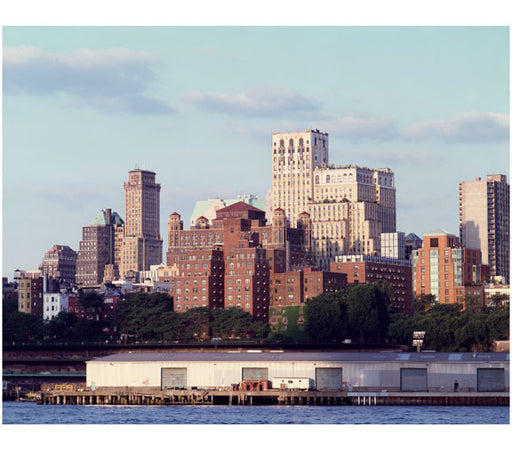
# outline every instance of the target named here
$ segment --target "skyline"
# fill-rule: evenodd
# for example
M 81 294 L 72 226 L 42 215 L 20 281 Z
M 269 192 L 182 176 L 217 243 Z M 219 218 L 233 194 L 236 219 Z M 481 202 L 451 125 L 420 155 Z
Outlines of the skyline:
M 77 252 L 82 231 L 102 209 L 110 208 L 125 219 L 123 184 L 134 167 L 153 170 L 161 187 L 160 228 L 166 254 L 168 216 L 175 211 L 181 214 L 187 230 L 195 201 L 218 197 L 233 198 L 240 194 L 254 194 L 263 200 L 271 186 L 271 133 L 316 129 L 329 134 L 330 164 L 389 168 L 394 171 L 397 197 L 397 230 L 422 236 L 439 227 L 458 236 L 458 183 L 497 173 L 509 175 L 509 27 L 58 27 L 4 27 L 3 118 L 3 276 L 12 279 L 14 269 L 37 270 L 45 252 L 55 244 L 68 245 Z

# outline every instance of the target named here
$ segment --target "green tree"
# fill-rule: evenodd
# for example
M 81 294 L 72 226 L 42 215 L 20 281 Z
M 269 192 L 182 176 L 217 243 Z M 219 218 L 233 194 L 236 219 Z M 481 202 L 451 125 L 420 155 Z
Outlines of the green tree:
M 415 300 L 413 304 L 414 314 L 429 311 L 436 303 L 436 296 L 432 294 L 420 294 Z
M 38 318 L 29 314 L 23 313 L 18 311 L 18 302 L 15 300 L 7 300 L 3 302 L 2 309 L 2 326 L 3 342 L 14 342 L 19 343 L 35 341 L 44 339 L 45 333 L 45 328 L 42 318 Z
M 386 336 L 389 322 L 388 308 L 389 304 L 389 299 L 385 291 L 380 285 L 373 284 L 361 284 L 350 286 L 346 299 L 347 303 L 347 317 L 349 326 L 355 331 L 359 332 L 359 338 L 361 343 L 366 343 L 369 338 L 374 338 L 377 342 L 381 336 Z
M 155 340 L 162 339 L 165 334 L 168 333 L 169 325 L 168 321 L 175 319 L 175 313 L 172 314 L 172 298 L 166 294 L 162 293 L 136 293 L 128 296 L 127 299 L 117 304 L 113 320 L 113 325 L 117 328 L 120 333 L 131 335 L 138 339 L 151 340 Z
M 342 293 L 334 293 L 322 294 L 312 299 L 308 299 L 305 305 L 305 325 L 306 331 L 313 341 L 322 342 L 332 342 L 341 341 L 347 334 L 346 307 L 342 300 Z
M 62 341 L 67 341 L 72 340 L 73 336 L 73 327 L 78 320 L 77 316 L 74 314 L 69 312 L 61 311 L 59 314 L 49 321 L 46 325 L 46 335 L 48 339 Z

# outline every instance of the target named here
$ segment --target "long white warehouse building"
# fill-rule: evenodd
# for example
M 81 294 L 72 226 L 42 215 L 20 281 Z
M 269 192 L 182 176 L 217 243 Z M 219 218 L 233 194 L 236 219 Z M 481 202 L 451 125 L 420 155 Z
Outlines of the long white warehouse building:
M 230 388 L 244 381 L 268 380 L 271 388 L 273 380 L 282 384 L 285 379 L 288 388 L 293 387 L 293 381 L 300 382 L 300 388 L 338 390 L 371 391 L 386 389 L 390 391 L 447 392 L 492 392 L 509 391 L 509 353 L 445 353 L 429 352 L 407 353 L 383 352 L 304 352 L 274 351 L 206 352 L 127 352 L 94 359 L 87 362 L 87 386 L 93 388 L 98 387 L 156 387 L 161 389 L 182 388 L 205 388 L 209 389 Z

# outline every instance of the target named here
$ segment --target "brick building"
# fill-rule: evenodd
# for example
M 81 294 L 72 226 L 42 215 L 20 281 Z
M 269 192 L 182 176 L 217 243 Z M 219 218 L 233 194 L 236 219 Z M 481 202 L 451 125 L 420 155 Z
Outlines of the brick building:
M 43 275 L 48 275 L 55 279 L 59 279 L 71 283 L 75 283 L 77 253 L 68 246 L 62 245 L 55 245 L 46 252 L 39 268 Z
M 270 307 L 287 306 L 295 306 L 303 304 L 309 299 L 325 293 L 341 290 L 347 288 L 347 275 L 342 273 L 322 271 L 314 268 L 305 268 L 299 271 L 279 273 L 275 273 L 271 275 L 270 284 Z
M 412 290 L 412 269 L 410 261 L 391 258 L 387 258 L 364 255 L 346 255 L 337 257 L 337 261 L 330 264 L 331 272 L 337 272 L 346 273 L 348 284 L 358 284 L 371 283 L 383 280 L 388 282 L 392 288 L 393 292 L 392 305 L 398 310 L 406 314 L 412 314 L 413 291 Z
M 34 273 L 32 274 L 23 274 L 18 279 L 18 311 L 32 315 L 36 317 L 43 317 L 43 301 L 44 279 L 40 273 Z
M 168 229 L 168 238 L 167 267 L 177 265 L 182 274 L 176 277 L 169 277 L 170 283 L 174 285 L 175 311 L 182 311 L 198 306 L 237 308 L 249 312 L 258 320 L 268 320 L 270 274 L 286 272 L 287 268 L 308 265 L 310 260 L 307 216 L 303 216 L 303 221 L 298 228 L 290 228 L 281 208 L 274 211 L 272 225 L 266 225 L 265 212 L 244 202 L 239 202 L 219 210 L 211 224 L 206 217 L 198 217 L 195 222 L 195 227 L 190 230 L 184 230 L 180 215 L 176 212 L 170 215 Z M 197 293 L 190 289 L 198 289 Z
M 433 294 L 439 303 L 463 303 L 465 296 L 478 296 L 483 303 L 483 281 L 489 278 L 489 267 L 482 264 L 481 254 L 480 250 L 464 248 L 457 236 L 441 231 L 435 231 L 424 236 L 422 248 L 413 252 L 413 290 L 416 296 L 423 294 Z
M 118 214 L 110 209 L 106 209 L 99 212 L 89 225 L 82 227 L 82 240 L 80 241 L 77 262 L 76 284 L 83 286 L 100 285 L 106 277 L 110 281 L 117 278 L 119 274 L 119 251 L 124 230 L 124 222 Z

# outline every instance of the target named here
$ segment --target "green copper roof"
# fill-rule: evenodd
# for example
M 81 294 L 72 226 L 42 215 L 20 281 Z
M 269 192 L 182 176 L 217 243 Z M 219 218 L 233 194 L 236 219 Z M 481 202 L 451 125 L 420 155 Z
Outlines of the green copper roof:
M 116 212 L 112 212 L 111 215 L 111 220 L 110 224 L 107 220 L 107 216 L 105 210 L 101 210 L 93 220 L 90 225 L 94 226 L 97 225 L 109 225 L 114 224 L 119 225 L 124 223 L 120 216 Z

